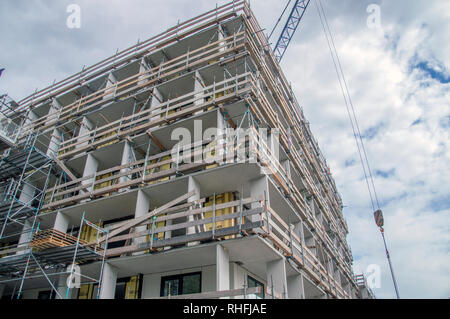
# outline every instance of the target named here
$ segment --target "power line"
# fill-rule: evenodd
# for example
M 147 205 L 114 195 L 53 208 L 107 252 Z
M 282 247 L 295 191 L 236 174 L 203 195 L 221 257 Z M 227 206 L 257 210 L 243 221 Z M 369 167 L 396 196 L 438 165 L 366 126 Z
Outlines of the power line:
M 292 0 L 289 0 L 282 13 L 275 25 L 270 34 L 268 38 L 269 39 L 270 39 L 278 25 L 284 15 Z
M 336 71 L 350 121 L 357 146 L 358 152 L 362 165 L 366 183 L 368 189 L 372 207 L 375 217 L 378 213 L 382 219 L 382 214 L 371 169 L 369 163 L 367 154 L 362 137 L 356 113 L 347 83 L 336 47 L 333 35 L 324 9 L 321 0 L 316 0 L 316 6 L 322 26 Z M 397 299 L 400 299 L 397 285 L 385 238 L 383 226 L 383 221 L 378 225 L 382 236 L 392 278 Z M 375 205 L 379 209 L 375 212 Z

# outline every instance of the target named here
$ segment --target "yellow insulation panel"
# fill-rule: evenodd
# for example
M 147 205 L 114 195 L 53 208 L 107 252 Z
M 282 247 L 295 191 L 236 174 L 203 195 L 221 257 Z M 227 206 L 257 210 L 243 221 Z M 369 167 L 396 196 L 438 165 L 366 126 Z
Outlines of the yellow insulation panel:
M 110 180 L 94 185 L 94 190 L 96 190 L 104 188 L 112 185 L 113 180 Z M 112 176 L 114 174 L 110 173 L 105 174 L 96 176 L 96 181 L 102 180 Z
M 138 299 L 139 293 L 139 285 L 140 283 L 139 276 L 134 276 L 130 278 L 130 279 L 126 284 L 125 299 Z
M 93 298 L 93 294 L 94 286 L 93 284 L 82 284 L 84 285 L 80 285 L 79 293 L 78 295 L 78 299 L 91 299 Z
M 146 174 L 148 174 L 157 173 L 162 171 L 169 170 L 171 167 L 171 163 L 168 163 L 152 169 L 148 170 L 147 170 Z M 165 177 L 155 181 L 150 182 L 150 184 L 155 184 L 160 182 L 169 180 L 169 177 Z M 162 157 L 160 161 L 163 162 L 171 159 L 171 156 L 170 155 Z M 157 160 L 153 160 L 152 162 L 151 160 L 151 164 L 155 164 L 159 162 Z
M 215 195 L 215 202 L 216 206 L 219 204 L 223 204 L 229 202 L 234 201 L 234 194 L 231 192 Z M 232 227 L 236 225 L 236 219 L 227 219 L 229 220 L 219 221 L 215 222 L 215 229 L 225 228 Z M 225 216 L 223 215 L 231 214 L 235 212 L 235 207 L 230 207 L 228 208 L 215 210 L 215 216 Z M 213 206 L 214 200 L 214 196 L 211 196 L 206 199 L 204 206 L 209 207 Z M 213 218 L 213 211 L 209 211 L 204 214 L 204 218 Z M 205 224 L 206 231 L 211 231 L 214 223 Z M 233 236 L 226 236 L 227 239 Z
M 97 147 L 97 149 L 99 149 L 107 146 L 118 142 L 120 140 L 118 139 L 114 139 L 114 140 L 107 142 L 104 143 Z M 109 133 L 108 133 L 102 136 L 99 140 L 105 139 L 116 134 L 116 132 L 114 131 Z
M 83 225 L 83 227 L 81 231 L 81 234 L 80 239 L 89 242 L 94 242 L 97 238 L 97 230 L 87 225 Z M 102 225 L 102 223 L 100 222 L 95 224 L 96 226 L 101 227 Z

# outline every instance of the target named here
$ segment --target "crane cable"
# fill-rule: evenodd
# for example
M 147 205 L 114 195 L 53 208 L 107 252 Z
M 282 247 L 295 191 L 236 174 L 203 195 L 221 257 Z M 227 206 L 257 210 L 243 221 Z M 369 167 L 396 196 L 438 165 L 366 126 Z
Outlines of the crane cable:
M 278 25 L 284 15 L 292 0 L 289 0 L 283 11 L 275 25 L 270 34 L 268 38 L 269 39 L 270 39 Z
M 338 78 L 340 87 L 343 95 L 347 111 L 349 117 L 363 170 L 366 184 L 368 189 L 373 211 L 376 213 L 381 212 L 380 206 L 371 169 L 369 163 L 367 153 L 364 144 L 352 99 L 350 94 L 345 76 L 335 44 L 334 37 L 329 26 L 327 17 L 321 0 L 316 0 L 316 6 L 329 49 Z M 383 227 L 379 225 L 380 230 L 383 240 L 389 265 L 397 299 L 400 299 L 397 285 L 385 239 Z M 379 209 L 375 212 L 375 206 Z

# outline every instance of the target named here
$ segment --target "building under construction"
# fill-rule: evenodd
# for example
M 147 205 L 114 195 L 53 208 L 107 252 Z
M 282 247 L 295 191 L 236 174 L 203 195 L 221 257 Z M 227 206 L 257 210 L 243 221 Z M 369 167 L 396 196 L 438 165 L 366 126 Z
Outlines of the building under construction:
M 299 104 L 247 2 L 242 0 L 229 3 L 182 23 L 31 95 L 16 103 L 6 96 L 1 98 L 0 150 L 3 154 L 0 163 L 0 294 L 3 298 L 56 299 L 86 299 L 105 298 L 130 299 L 163 298 L 367 298 L 373 296 L 362 277 L 355 277 L 352 271 L 352 255 L 346 240 L 348 229 L 342 213 L 342 202 L 328 167 Z

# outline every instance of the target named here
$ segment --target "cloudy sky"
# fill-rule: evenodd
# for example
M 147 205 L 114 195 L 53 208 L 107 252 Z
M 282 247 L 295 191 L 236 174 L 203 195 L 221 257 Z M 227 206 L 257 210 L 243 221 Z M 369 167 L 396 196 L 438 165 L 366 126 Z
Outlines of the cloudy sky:
M 401 296 L 405 298 L 450 298 L 450 134 L 450 1 L 442 0 L 322 0 L 326 11 L 356 110 L 382 208 L 385 215 L 385 229 Z M 1 0 L 0 5 L 0 68 L 7 68 L 0 79 L 0 93 L 7 93 L 18 100 L 34 91 L 81 70 L 84 65 L 90 65 L 123 49 L 167 29 L 177 23 L 215 7 L 215 0 L 122 0 Z M 394 298 L 394 292 L 380 234 L 373 221 L 370 201 L 342 95 L 315 5 L 311 4 L 282 64 L 331 168 L 344 201 L 344 214 L 351 230 L 348 239 L 353 252 L 355 273 L 366 272 L 368 265 L 377 264 L 381 270 L 381 287 L 374 290 L 378 298 Z M 263 28 L 270 32 L 288 0 L 252 0 L 251 5 Z M 81 6 L 81 29 L 66 28 L 67 6 L 73 3 Z M 367 7 L 372 4 L 380 5 L 381 21 L 379 28 L 369 28 Z M 218 1 L 219 5 L 228 1 Z

